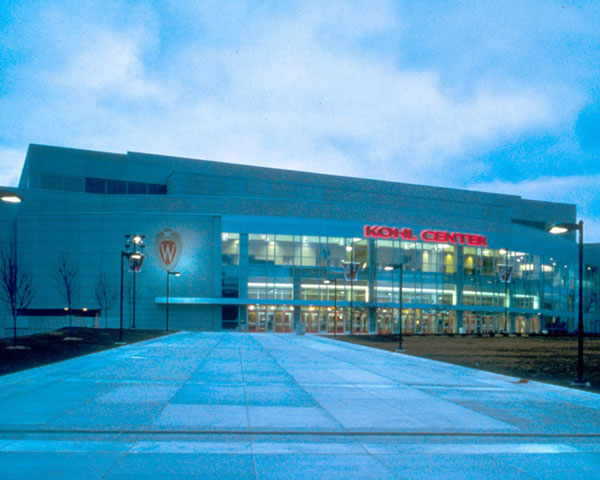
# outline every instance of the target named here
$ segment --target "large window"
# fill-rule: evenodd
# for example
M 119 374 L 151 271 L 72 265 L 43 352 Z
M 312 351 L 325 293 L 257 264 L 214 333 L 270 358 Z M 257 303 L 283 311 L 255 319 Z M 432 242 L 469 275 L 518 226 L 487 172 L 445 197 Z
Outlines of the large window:
M 263 233 L 251 233 L 243 236 L 236 233 L 222 233 L 222 265 L 228 266 L 227 275 L 240 275 L 240 296 L 257 299 L 299 300 L 320 302 L 353 301 L 356 308 L 367 307 L 360 302 L 375 302 L 386 307 L 397 305 L 400 299 L 400 270 L 385 271 L 385 267 L 402 264 L 402 303 L 411 308 L 423 308 L 427 305 L 460 307 L 464 306 L 491 307 L 487 315 L 530 315 L 532 310 L 542 309 L 572 312 L 576 309 L 576 265 L 554 257 L 544 257 L 530 253 L 478 247 L 472 247 L 394 240 Z M 586 277 L 586 313 L 598 308 L 598 272 L 590 270 Z M 343 267 L 352 261 L 359 270 L 354 280 L 346 280 Z M 504 274 L 508 268 L 513 273 L 507 280 Z M 236 265 L 247 265 L 237 271 Z M 248 256 L 242 263 L 241 255 Z M 337 291 L 334 287 L 334 279 L 337 283 Z

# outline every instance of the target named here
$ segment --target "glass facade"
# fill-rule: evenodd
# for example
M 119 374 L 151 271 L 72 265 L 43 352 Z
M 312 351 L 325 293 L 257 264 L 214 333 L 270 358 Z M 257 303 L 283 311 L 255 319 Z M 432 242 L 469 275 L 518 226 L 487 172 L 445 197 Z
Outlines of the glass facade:
M 294 235 L 231 232 L 222 234 L 223 297 L 239 298 L 239 305 L 228 307 L 228 326 L 256 332 L 290 332 L 301 323 L 308 333 L 397 333 L 402 308 L 402 331 L 407 334 L 494 333 L 557 333 L 564 330 L 573 331 L 576 318 L 576 292 L 577 264 L 555 257 L 546 257 L 525 252 L 434 243 L 350 237 Z M 586 269 L 587 310 L 598 310 L 598 270 Z

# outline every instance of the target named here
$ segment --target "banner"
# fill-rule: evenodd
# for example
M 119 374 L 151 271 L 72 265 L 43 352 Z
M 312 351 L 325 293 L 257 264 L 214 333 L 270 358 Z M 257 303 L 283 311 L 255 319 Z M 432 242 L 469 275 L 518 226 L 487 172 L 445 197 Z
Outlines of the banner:
M 511 281 L 513 266 L 499 266 L 498 269 L 499 279 L 500 277 L 501 282 L 506 283 L 510 283 Z
M 346 281 L 348 281 L 352 280 L 352 281 L 356 280 L 358 272 L 360 267 L 360 263 L 356 262 L 344 262 L 344 276 Z
M 143 254 L 141 258 L 132 258 L 132 254 L 129 254 L 127 258 L 129 270 L 129 272 L 134 272 L 139 273 L 141 270 L 143 262 L 144 256 Z
M 155 251 L 159 265 L 163 270 L 170 271 L 175 269 L 182 253 L 182 240 L 180 234 L 168 227 L 157 234 L 155 238 Z

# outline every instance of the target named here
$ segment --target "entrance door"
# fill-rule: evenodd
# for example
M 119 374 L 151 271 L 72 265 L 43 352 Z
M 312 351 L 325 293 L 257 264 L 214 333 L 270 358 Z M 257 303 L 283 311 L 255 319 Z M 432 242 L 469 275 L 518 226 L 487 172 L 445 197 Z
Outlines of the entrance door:
M 354 314 L 354 318 L 352 322 L 353 333 L 369 333 L 368 312 L 362 310 L 354 309 L 353 316 Z
M 319 316 L 318 312 L 314 311 L 304 311 L 303 314 L 303 322 L 306 326 L 306 333 L 319 333 Z
M 393 333 L 393 324 L 394 326 L 393 318 L 393 314 L 390 312 L 378 312 L 377 319 L 377 333 L 381 335 L 389 335 Z
M 274 330 L 275 324 L 275 312 L 273 311 L 268 311 L 266 314 L 266 331 L 271 332 L 275 331 Z
M 423 310 L 421 314 L 421 330 L 423 334 L 436 334 L 436 328 L 437 316 L 435 312 Z
M 415 309 L 406 309 L 404 315 L 404 324 L 403 333 L 410 335 L 415 333 Z
M 266 332 L 265 323 L 265 311 L 249 310 L 248 313 L 248 332 Z
M 334 329 L 336 334 L 344 334 L 344 323 L 343 312 L 338 309 L 337 314 L 337 328 L 335 331 L 336 319 L 336 312 L 334 311 L 328 312 L 328 318 L 327 329 L 328 333 L 334 333 Z
M 275 333 L 292 333 L 292 316 L 291 312 L 287 311 L 277 311 L 275 314 Z

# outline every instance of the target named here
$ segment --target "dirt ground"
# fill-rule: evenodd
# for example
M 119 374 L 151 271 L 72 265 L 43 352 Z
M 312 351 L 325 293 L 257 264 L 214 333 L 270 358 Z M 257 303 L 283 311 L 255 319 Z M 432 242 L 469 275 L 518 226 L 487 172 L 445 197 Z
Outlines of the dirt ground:
M 535 380 L 569 387 L 576 376 L 577 366 L 577 337 L 565 337 L 527 336 L 520 337 L 498 336 L 493 337 L 463 336 L 405 336 L 402 344 L 407 354 L 517 377 L 524 380 Z M 584 340 L 584 376 L 592 385 L 585 390 L 600 393 L 600 337 L 591 337 Z M 336 336 L 340 340 L 392 351 L 397 348 L 398 336 Z
M 68 328 L 46 333 L 42 333 L 18 338 L 18 348 L 13 348 L 13 338 L 0 339 L 0 375 L 48 364 L 91 353 L 113 348 L 119 339 L 119 329 L 98 329 L 83 327 L 74 327 L 70 335 Z M 123 329 L 123 343 L 133 343 L 165 335 L 163 331 L 134 329 Z

